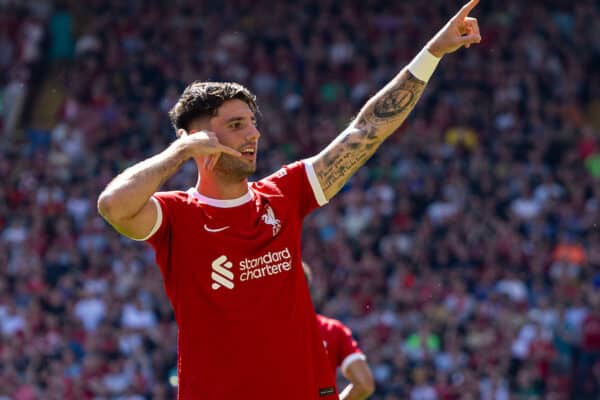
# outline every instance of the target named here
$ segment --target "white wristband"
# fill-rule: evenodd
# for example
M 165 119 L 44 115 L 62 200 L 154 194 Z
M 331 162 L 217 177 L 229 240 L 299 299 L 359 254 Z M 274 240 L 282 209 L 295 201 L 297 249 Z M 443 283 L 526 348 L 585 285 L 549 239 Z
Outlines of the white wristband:
M 430 78 L 435 70 L 440 60 L 440 59 L 432 54 L 424 47 L 414 58 L 408 65 L 408 70 L 417 78 L 427 83 Z

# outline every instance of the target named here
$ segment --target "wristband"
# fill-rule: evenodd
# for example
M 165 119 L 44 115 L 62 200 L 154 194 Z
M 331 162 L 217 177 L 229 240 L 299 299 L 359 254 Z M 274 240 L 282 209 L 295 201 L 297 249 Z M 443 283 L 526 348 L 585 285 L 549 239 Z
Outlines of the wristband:
M 440 60 L 440 59 L 432 54 L 424 47 L 413 59 L 408 66 L 408 70 L 417 78 L 427 83 L 430 78 L 435 70 Z

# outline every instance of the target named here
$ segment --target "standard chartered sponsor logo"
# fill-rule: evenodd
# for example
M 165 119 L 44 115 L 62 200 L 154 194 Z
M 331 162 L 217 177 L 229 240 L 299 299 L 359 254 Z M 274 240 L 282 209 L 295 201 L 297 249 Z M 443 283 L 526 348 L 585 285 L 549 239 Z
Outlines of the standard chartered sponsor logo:
M 290 271 L 292 267 L 291 255 L 289 250 L 287 247 L 280 251 L 276 251 L 268 252 L 261 256 L 254 258 L 245 258 L 239 263 L 240 269 L 240 281 L 243 282 L 263 278 L 267 276 L 275 275 L 286 271 Z
M 224 254 L 214 260 L 211 265 L 212 269 L 211 277 L 213 281 L 212 286 L 213 291 L 225 286 L 228 289 L 233 289 L 234 285 L 233 280 L 235 275 L 230 270 L 233 265 L 227 258 Z
M 279 251 L 271 251 L 255 258 L 245 258 L 239 262 L 239 282 L 246 282 L 290 271 L 292 267 L 292 258 L 288 247 Z M 211 269 L 212 289 L 217 290 L 223 287 L 230 289 L 234 289 L 234 273 L 232 270 L 233 264 L 225 255 L 221 255 L 211 262 Z

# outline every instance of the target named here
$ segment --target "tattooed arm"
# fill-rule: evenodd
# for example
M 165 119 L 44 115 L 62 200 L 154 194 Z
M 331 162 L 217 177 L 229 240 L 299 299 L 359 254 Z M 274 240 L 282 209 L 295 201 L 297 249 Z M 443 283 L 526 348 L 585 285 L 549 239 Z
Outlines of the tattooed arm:
M 383 141 L 401 125 L 415 105 L 425 87 L 425 82 L 419 80 L 410 73 L 408 69 L 404 69 L 391 82 L 372 98 L 366 104 L 349 127 L 345 130 L 316 157 L 314 168 L 326 198 L 331 199 L 343 186 L 346 182 L 374 153 Z
M 409 66 L 405 68 L 391 81 L 365 104 L 353 122 L 321 152 L 313 158 L 313 166 L 326 198 L 331 199 L 344 185 L 347 181 L 374 153 L 384 140 L 394 132 L 407 117 L 422 94 L 429 76 L 419 79 L 410 71 L 415 71 L 419 68 L 415 63 L 418 57 Z M 435 35 L 427 45 L 425 51 L 438 58 L 463 46 L 468 47 L 472 44 L 479 43 L 481 39 L 477 20 L 467 16 L 480 0 L 471 0 Z

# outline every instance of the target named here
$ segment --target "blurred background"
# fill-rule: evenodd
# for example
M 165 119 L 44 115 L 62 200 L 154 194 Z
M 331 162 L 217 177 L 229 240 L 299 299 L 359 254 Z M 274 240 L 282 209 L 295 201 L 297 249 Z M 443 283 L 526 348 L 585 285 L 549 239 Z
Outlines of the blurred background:
M 151 247 L 119 237 L 97 214 L 95 203 L 100 190 L 121 170 L 166 147 L 175 137 L 166 114 L 186 84 L 194 80 L 236 80 L 256 92 L 262 112 L 258 178 L 274 171 L 283 164 L 315 154 L 347 125 L 366 99 L 393 77 L 462 4 L 458 1 L 298 0 L 293 2 L 160 0 L 0 1 L 0 364 L 0 399 L 174 399 L 177 330 Z M 304 225 L 304 258 L 314 269 L 313 297 L 318 311 L 348 324 L 367 356 L 378 385 L 373 399 L 449 400 L 454 399 L 600 399 L 600 97 L 600 4 L 593 0 L 563 1 L 482 0 L 474 14 L 479 20 L 484 42 L 444 58 L 411 116 L 329 205 L 311 215 Z M 165 187 L 185 190 L 196 183 L 195 167 L 188 163 Z

